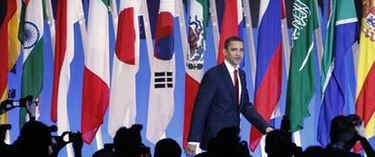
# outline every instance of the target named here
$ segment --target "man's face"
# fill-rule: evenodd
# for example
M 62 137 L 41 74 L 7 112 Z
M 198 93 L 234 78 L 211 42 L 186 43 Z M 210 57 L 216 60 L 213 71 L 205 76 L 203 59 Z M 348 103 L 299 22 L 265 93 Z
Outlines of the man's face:
M 224 52 L 226 60 L 233 66 L 236 66 L 240 64 L 243 58 L 243 43 L 240 41 L 231 41 L 229 44 L 228 48 L 224 49 Z

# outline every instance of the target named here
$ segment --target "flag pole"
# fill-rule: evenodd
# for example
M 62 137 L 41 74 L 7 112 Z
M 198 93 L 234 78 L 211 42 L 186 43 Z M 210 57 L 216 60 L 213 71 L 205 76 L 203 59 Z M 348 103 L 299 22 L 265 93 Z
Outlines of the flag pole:
M 104 147 L 103 141 L 102 138 L 102 133 L 101 128 L 103 127 L 100 126 L 97 131 L 95 138 L 97 147 L 97 150 L 103 149 Z
M 182 1 L 177 1 L 176 5 L 176 12 L 179 18 L 178 18 L 179 20 L 180 32 L 182 44 L 182 48 L 185 64 L 186 67 L 187 54 L 190 54 L 190 47 L 187 45 L 189 45 L 188 40 L 186 29 L 186 25 L 184 9 L 184 4 L 183 6 Z
M 252 81 L 253 85 L 255 85 L 256 66 L 256 52 L 254 42 L 253 30 L 251 18 L 251 14 L 249 2 L 248 0 L 244 0 L 243 2 L 245 11 L 245 15 L 246 29 L 249 40 L 250 51 L 249 52 L 250 56 L 250 60 L 251 68 L 250 66 Z
M 218 55 L 219 49 L 218 51 L 219 46 L 219 42 L 220 36 L 218 25 L 217 13 L 216 6 L 216 1 L 214 0 L 210 0 L 210 5 L 209 5 L 212 25 L 213 29 L 214 47 L 215 48 L 216 60 L 218 59 Z
M 81 14 L 80 16 L 79 14 L 79 19 L 78 21 L 80 26 L 80 30 L 81 36 L 83 42 L 82 43 L 84 55 L 86 56 L 88 52 L 87 51 L 87 42 L 86 44 L 87 38 L 87 34 L 85 18 L 83 14 Z M 101 127 L 99 127 L 96 134 L 95 138 L 97 146 L 97 150 L 104 148 L 103 143 L 101 129 Z M 80 3 L 80 9 L 83 10 L 82 7 L 82 3 Z M 81 13 L 83 13 L 82 11 Z
M 147 47 L 148 55 L 149 60 L 151 61 L 151 58 L 152 60 L 154 50 L 153 45 L 152 36 L 150 26 L 151 25 L 150 23 L 148 10 L 147 5 L 147 0 L 143 0 L 142 7 L 141 5 L 141 9 L 143 16 L 144 27 L 145 33 L 146 43 Z M 152 62 L 149 63 L 152 64 Z
M 86 45 L 87 37 L 86 24 L 84 15 L 82 15 L 79 20 L 78 23 L 79 21 L 80 28 L 80 32 L 82 40 L 82 43 L 84 55 L 86 55 L 87 49 L 87 43 Z
M 321 15 L 319 11 L 316 11 L 316 14 L 319 27 L 315 30 L 315 37 L 317 45 L 318 56 L 319 70 L 320 71 L 322 70 L 321 67 L 322 58 L 323 54 L 323 44 L 321 28 L 320 27 Z M 318 9 L 318 5 L 317 0 L 314 0 L 315 8 Z
M 117 5 L 116 0 L 112 0 L 111 3 L 111 12 L 113 24 L 114 33 L 115 41 L 117 38 L 117 32 L 118 22 L 118 18 Z
M 52 5 L 50 0 L 46 0 L 45 3 L 46 1 L 46 9 L 48 21 L 49 29 L 50 27 L 50 35 L 52 47 L 52 53 L 54 57 L 55 49 L 56 36 L 55 23 L 55 18 L 54 20 Z
M 282 15 L 284 15 L 281 20 L 282 41 L 284 54 L 284 58 L 286 73 L 286 78 L 288 78 L 289 74 L 290 58 L 291 52 L 288 33 L 287 17 L 285 5 L 285 1 L 283 0 L 282 1 Z

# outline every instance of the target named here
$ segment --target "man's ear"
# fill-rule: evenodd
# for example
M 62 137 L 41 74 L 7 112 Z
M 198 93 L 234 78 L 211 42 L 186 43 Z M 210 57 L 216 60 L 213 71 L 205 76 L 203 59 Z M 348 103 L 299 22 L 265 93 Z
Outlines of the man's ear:
M 227 53 L 227 49 L 225 47 L 223 50 L 224 57 L 226 57 Z

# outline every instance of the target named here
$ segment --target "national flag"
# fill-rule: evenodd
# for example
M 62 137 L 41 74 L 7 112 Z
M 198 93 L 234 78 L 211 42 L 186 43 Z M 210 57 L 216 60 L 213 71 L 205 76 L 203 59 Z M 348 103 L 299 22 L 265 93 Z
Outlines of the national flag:
M 70 65 L 74 57 L 74 23 L 83 18 L 83 14 L 81 1 L 73 0 L 68 0 L 60 1 L 57 2 L 56 29 L 56 41 L 55 45 L 54 66 L 52 93 L 51 112 L 51 120 L 56 123 L 58 128 L 57 132 L 60 136 L 64 131 L 70 131 L 70 126 L 69 121 L 67 104 L 69 84 L 70 84 Z M 71 145 L 67 146 L 68 157 L 74 156 Z
M 136 115 L 136 75 L 138 71 L 139 63 L 140 40 L 139 29 L 139 24 L 138 20 L 140 3 L 136 0 L 122 0 L 120 4 L 120 12 L 119 16 L 115 54 L 113 61 L 112 81 L 111 86 L 108 130 L 111 136 L 114 137 L 117 130 L 122 126 L 129 127 L 135 123 Z
M 282 47 L 281 24 L 281 0 L 263 0 L 260 5 L 260 23 L 258 36 L 257 59 L 257 67 L 255 83 L 255 108 L 262 117 L 268 122 L 270 121 L 272 114 L 276 108 L 280 97 L 281 92 L 282 78 Z M 254 127 L 252 127 L 250 135 L 250 148 L 253 152 L 258 145 L 263 135 L 261 132 Z
M 223 62 L 224 60 L 224 56 L 223 51 L 224 47 L 224 43 L 227 38 L 233 36 L 237 36 L 239 35 L 239 31 L 238 27 L 243 18 L 242 4 L 242 0 L 225 0 L 225 4 L 222 18 L 221 23 L 221 27 L 219 45 L 218 56 L 217 63 L 219 64 Z
M 33 96 L 33 98 L 37 98 L 41 92 L 43 84 L 43 42 L 44 28 L 43 9 L 42 0 L 31 0 L 23 3 L 24 12 L 21 21 L 22 26 L 20 33 L 23 51 L 23 67 L 21 89 L 21 97 L 23 98 L 27 96 Z M 25 122 L 27 113 L 25 109 L 20 109 L 20 126 Z
M 162 138 L 165 134 L 166 129 L 173 115 L 174 109 L 174 99 L 175 77 L 175 65 L 174 48 L 173 27 L 175 11 L 175 0 L 160 0 L 160 5 L 159 12 L 156 25 L 155 34 L 155 46 L 154 55 L 150 57 L 151 75 L 150 90 L 150 94 L 148 112 L 148 118 L 146 134 L 147 139 L 154 143 L 154 144 Z
M 322 74 L 321 78 L 322 82 L 322 96 L 323 100 L 319 117 L 318 134 L 317 139 L 324 146 L 328 144 L 330 125 L 332 119 L 342 113 L 345 105 L 350 105 L 351 103 L 345 101 L 346 91 L 350 89 L 347 85 L 349 84 L 346 75 L 347 70 L 346 67 L 345 59 L 347 55 L 351 55 L 351 50 L 352 46 L 356 40 L 357 19 L 353 0 L 347 0 L 343 1 L 337 0 L 331 0 L 330 14 L 327 29 L 325 47 L 322 62 Z
M 20 19 L 20 10 L 21 12 L 19 1 L 17 0 L 13 0 L 15 1 L 9 2 L 13 5 L 16 5 L 16 11 L 12 14 L 8 24 L 8 44 L 9 50 L 8 48 L 9 57 L 8 55 L 9 63 L 9 68 L 12 70 L 14 67 L 19 57 L 21 44 L 18 38 L 19 29 Z
M 83 140 L 87 143 L 91 143 L 98 129 L 103 122 L 104 116 L 109 103 L 109 75 L 110 71 L 109 60 L 109 34 L 108 13 L 110 5 L 109 0 L 91 0 L 90 2 L 88 19 L 87 34 L 87 52 L 85 55 L 85 64 L 83 77 L 82 112 L 81 127 Z
M 209 17 L 209 9 L 208 0 L 192 0 L 190 3 L 189 33 L 188 40 L 189 44 L 190 52 L 189 54 L 184 54 L 186 59 L 185 62 L 186 67 L 185 82 L 185 98 L 184 119 L 183 142 L 183 146 L 185 147 L 187 143 L 188 134 L 190 130 L 191 116 L 194 105 L 194 103 L 199 87 L 199 85 L 204 73 L 203 64 L 204 66 L 204 56 L 206 52 L 206 28 L 208 23 Z
M 290 128 L 292 133 L 303 128 L 303 119 L 309 116 L 308 105 L 311 100 L 315 90 L 314 76 L 315 70 L 313 50 L 314 46 L 314 42 L 313 38 L 314 30 L 318 27 L 318 23 L 316 15 L 316 10 L 315 6 L 314 1 L 308 0 L 296 0 L 293 4 L 293 13 L 294 21 L 292 22 L 293 26 L 292 33 L 292 47 L 290 60 L 290 64 L 288 84 L 287 99 L 286 114 L 290 120 Z
M 374 126 L 375 96 L 374 97 L 375 89 L 375 67 L 374 63 L 375 59 L 375 8 L 375 0 L 364 0 L 363 2 L 362 11 L 363 15 L 361 21 L 360 46 L 357 69 L 356 94 L 356 114 L 360 116 L 363 120 L 365 125 L 365 134 L 366 138 L 370 138 L 374 136 L 375 133 Z
M 295 4 L 295 1 L 298 1 L 296 0 L 283 0 L 285 5 L 286 11 L 286 15 L 288 27 L 289 29 L 293 27 L 293 17 L 294 19 L 293 14 L 293 4 Z M 329 0 L 312 0 L 313 3 L 315 3 L 315 1 L 317 1 L 318 8 L 320 8 L 321 12 L 321 14 L 324 14 L 325 9 L 323 7 L 323 2 L 325 3 L 329 1 L 331 0 Z M 316 11 L 318 11 L 317 9 Z
M 68 94 L 68 90 L 70 82 L 70 64 L 74 56 L 74 23 L 83 17 L 82 7 L 81 1 L 71 0 L 64 1 L 58 1 L 57 4 L 56 35 L 56 39 L 54 61 L 54 71 L 51 110 L 51 117 L 52 121 L 57 123 L 58 131 L 58 135 L 65 131 L 69 131 L 70 129 L 68 117 L 67 104 Z
M 0 62 L 2 65 L 0 68 L 0 102 L 8 98 L 7 83 L 8 73 L 14 65 L 18 57 L 19 49 L 19 44 L 14 36 L 14 32 L 15 28 L 12 27 L 19 27 L 14 25 L 17 19 L 17 1 L 13 0 L 5 0 L 2 3 L 0 15 L 1 18 L 0 25 Z M 6 114 L 0 115 L 0 123 L 7 123 L 7 118 Z M 18 47 L 17 46 L 18 43 Z M 17 49 L 18 48 L 18 52 Z

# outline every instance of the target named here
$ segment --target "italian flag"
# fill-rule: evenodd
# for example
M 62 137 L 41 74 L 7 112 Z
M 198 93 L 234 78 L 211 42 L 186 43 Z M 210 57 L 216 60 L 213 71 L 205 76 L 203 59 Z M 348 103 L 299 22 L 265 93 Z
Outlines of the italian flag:
M 96 133 L 103 121 L 104 115 L 109 103 L 109 75 L 110 71 L 109 60 L 109 49 L 108 16 L 109 0 L 91 0 L 90 3 L 89 9 L 87 37 L 87 51 L 85 55 L 85 63 L 83 81 L 82 115 L 81 127 L 83 140 L 87 143 L 91 143 L 96 134 Z

